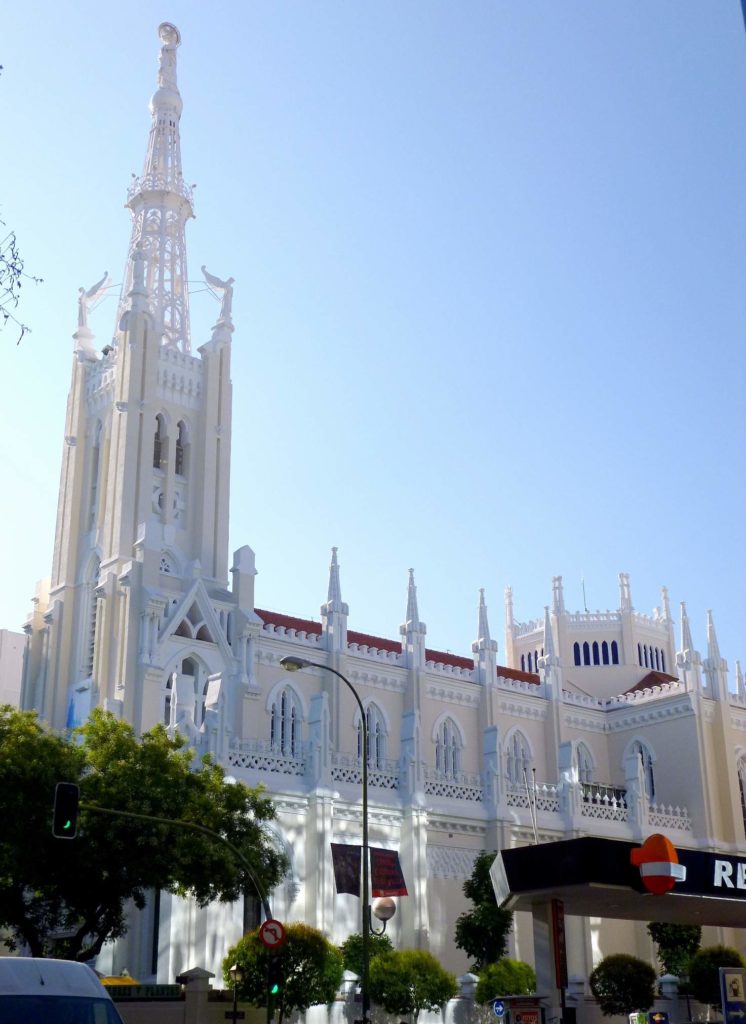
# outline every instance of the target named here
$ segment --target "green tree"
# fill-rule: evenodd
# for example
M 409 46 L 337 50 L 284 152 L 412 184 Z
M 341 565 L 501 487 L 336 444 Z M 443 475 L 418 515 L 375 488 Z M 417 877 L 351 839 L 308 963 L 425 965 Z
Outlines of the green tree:
M 343 966 L 345 970 L 349 970 L 360 976 L 362 972 L 362 934 L 354 933 L 347 938 L 340 948 L 343 959 Z M 369 958 L 372 962 L 375 957 L 393 950 L 393 946 L 388 936 L 384 934 L 369 934 Z
M 156 888 L 193 896 L 201 906 L 213 900 L 234 901 L 245 891 L 255 891 L 250 874 L 219 840 L 183 828 L 109 815 L 88 809 L 90 805 L 193 822 L 220 833 L 246 857 L 266 891 L 272 890 L 286 870 L 286 859 L 272 848 L 263 826 L 274 817 L 274 807 L 259 791 L 225 783 L 223 770 L 206 757 L 197 764 L 181 738 L 170 739 L 161 725 L 138 738 L 131 726 L 97 709 L 71 741 L 46 729 L 32 713 L 0 706 L 0 790 L 3 794 L 3 842 L 0 846 L 0 926 L 7 931 L 6 945 L 12 949 L 25 942 L 33 955 L 86 960 L 97 954 L 105 941 L 123 935 L 128 927 L 124 911 L 128 900 L 143 908 L 148 890 Z M 50 835 L 54 788 L 58 781 L 78 783 L 82 794 L 78 838 L 65 842 Z
M 634 1011 L 647 1011 L 655 999 L 656 972 L 649 963 L 628 954 L 613 954 L 602 959 L 591 974 L 589 979 L 591 990 L 603 1014 L 607 1016 L 626 1015 Z
M 693 925 L 683 925 L 660 922 L 650 922 L 647 929 L 657 948 L 658 957 L 665 973 L 677 976 L 687 973 L 690 961 L 699 948 L 701 937 L 701 927 Z
M 530 994 L 536 992 L 536 974 L 532 966 L 526 963 L 507 958 L 503 958 L 495 963 L 487 965 L 480 974 L 475 996 L 477 1002 L 483 1004 L 488 1003 L 498 996 Z
M 506 954 L 508 937 L 512 926 L 512 913 L 497 907 L 496 900 L 489 873 L 490 868 L 497 854 L 493 851 L 480 853 L 476 858 L 471 876 L 463 885 L 463 893 L 474 905 L 472 910 L 462 913 L 456 921 L 455 932 L 455 942 L 457 947 L 464 950 L 473 959 L 471 970 L 478 975 L 487 964 L 496 962 Z
M 260 941 L 258 929 L 246 934 L 230 951 L 223 962 L 223 976 L 228 987 L 233 985 L 229 972 L 231 966 L 237 962 L 243 973 L 243 979 L 238 988 L 239 996 L 257 1006 L 267 1006 L 267 976 L 269 956 L 279 955 L 282 961 L 283 979 L 278 995 L 273 997 L 273 1005 L 279 1016 L 279 1024 L 288 1016 L 295 1012 L 303 1012 L 311 1006 L 332 1003 L 341 983 L 343 974 L 342 953 L 319 931 L 300 922 L 286 925 L 286 941 L 277 953 L 270 953 Z
M 719 973 L 719 967 L 746 967 L 746 961 L 735 948 L 718 945 L 701 949 L 692 957 L 689 968 L 689 986 L 692 996 L 699 1002 L 710 1005 L 714 1009 L 718 1011 L 721 1007 L 721 999 Z
M 458 988 L 455 977 L 443 969 L 431 953 L 421 950 L 394 951 L 376 956 L 371 962 L 369 979 L 371 1000 L 390 1014 L 412 1015 L 415 1023 L 421 1010 L 439 1011 L 447 1001 L 456 995 Z

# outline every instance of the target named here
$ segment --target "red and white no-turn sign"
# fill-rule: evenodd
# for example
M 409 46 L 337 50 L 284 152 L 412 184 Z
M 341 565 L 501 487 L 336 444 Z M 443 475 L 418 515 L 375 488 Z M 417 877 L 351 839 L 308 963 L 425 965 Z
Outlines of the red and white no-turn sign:
M 259 930 L 259 937 L 264 946 L 271 949 L 275 949 L 281 947 L 284 943 L 286 939 L 286 932 L 284 926 L 279 920 L 269 919 L 263 922 Z

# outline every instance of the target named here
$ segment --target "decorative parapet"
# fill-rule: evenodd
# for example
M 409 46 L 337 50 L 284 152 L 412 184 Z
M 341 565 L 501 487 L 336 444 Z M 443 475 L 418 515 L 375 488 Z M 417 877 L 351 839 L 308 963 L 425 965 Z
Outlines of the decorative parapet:
M 281 753 L 265 741 L 251 740 L 234 745 L 228 752 L 227 759 L 229 765 L 251 771 L 256 771 L 295 776 L 302 776 L 305 771 L 305 757 Z
M 477 802 L 482 802 L 484 798 L 484 793 L 481 776 L 460 771 L 450 774 L 428 767 L 424 767 L 425 795 Z
M 668 696 L 686 693 L 686 687 L 682 681 L 678 680 L 670 683 L 662 683 L 655 686 L 618 695 L 606 701 L 607 708 L 614 704 L 638 704 Z
M 140 194 L 150 192 L 170 192 L 176 194 L 189 203 L 193 207 L 194 201 L 192 188 L 185 184 L 182 178 L 176 178 L 170 174 L 163 174 L 149 173 L 133 179 L 127 190 L 127 205 Z
M 568 622 L 571 628 L 576 629 L 593 628 L 600 625 L 607 626 L 619 626 L 622 619 L 621 613 L 617 611 L 608 611 L 582 612 L 570 613 L 568 616 Z
M 86 367 L 85 384 L 85 391 L 86 401 L 89 407 L 99 407 L 113 397 L 116 375 L 116 359 L 108 354 L 101 359 L 88 363 Z
M 472 681 L 474 680 L 474 669 L 445 663 L 428 660 L 426 663 L 426 668 L 429 672 L 443 674 Z
M 353 756 L 333 753 L 331 760 L 331 776 L 333 781 L 361 785 L 362 781 L 362 766 L 359 760 Z M 391 760 L 381 760 L 376 765 L 369 764 L 367 775 L 368 786 L 386 789 L 395 790 L 399 788 L 399 763 Z
M 497 675 L 497 684 L 499 688 L 508 690 L 517 691 L 529 694 L 535 697 L 542 696 L 539 685 L 525 680 L 519 680 Z
M 609 702 L 590 695 L 572 692 L 563 689 L 562 694 L 564 703 L 600 709 L 606 709 Z
M 648 827 L 688 832 L 692 832 L 692 824 L 688 809 L 670 805 L 652 803 L 648 810 Z
M 513 808 L 529 808 L 534 804 L 537 811 L 560 813 L 560 788 L 557 784 L 543 783 L 538 783 L 530 788 L 513 784 L 507 784 L 505 791 L 506 806 Z
M 391 662 L 399 665 L 404 663 L 404 657 L 402 653 L 398 651 L 394 651 L 372 647 L 364 644 L 353 643 L 349 643 L 347 649 L 350 654 L 354 654 L 362 657 Z
M 195 407 L 201 398 L 202 392 L 203 365 L 202 360 L 171 346 L 162 346 L 159 352 L 158 387 L 158 395 L 161 399 L 175 401 L 190 407 Z
M 294 628 L 287 628 L 283 626 L 270 623 L 265 623 L 263 627 L 263 631 L 277 636 L 283 636 L 295 641 L 306 644 L 310 646 L 319 647 L 321 639 L 321 634 L 317 633 L 309 633 L 303 630 L 297 630 Z
M 516 638 L 539 632 L 543 635 L 544 623 L 544 619 L 540 618 L 523 623 L 518 622 L 514 623 L 513 632 L 513 637 Z

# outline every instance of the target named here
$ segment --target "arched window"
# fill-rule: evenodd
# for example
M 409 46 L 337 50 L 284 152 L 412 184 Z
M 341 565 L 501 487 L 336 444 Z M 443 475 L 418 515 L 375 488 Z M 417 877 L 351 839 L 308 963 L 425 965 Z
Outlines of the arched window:
M 102 425 L 99 420 L 94 433 L 91 455 L 90 498 L 89 523 L 89 530 L 95 524 L 95 520 L 97 508 L 99 491 L 100 461 L 100 454 L 102 435 Z
M 506 774 L 509 782 L 516 786 L 525 786 L 530 770 L 531 760 L 529 746 L 525 736 L 519 731 L 515 731 L 508 742 L 506 760 Z
M 89 678 L 93 675 L 95 651 L 96 631 L 98 604 L 98 598 L 96 593 L 100 568 L 100 560 L 94 556 L 89 566 L 86 582 L 86 613 L 84 618 L 85 626 L 81 667 L 83 678 Z
M 649 667 L 648 658 L 648 650 L 649 650 L 647 645 L 643 645 L 643 654 L 645 667 Z
M 739 786 L 742 814 L 742 818 L 744 826 L 744 832 L 746 836 L 746 756 L 739 759 L 737 767 Z
M 619 659 L 618 646 L 617 641 L 612 641 L 611 646 L 611 661 L 613 665 L 619 664 Z
M 367 708 L 365 714 L 368 767 L 381 768 L 385 767 L 386 745 L 386 732 L 385 723 L 381 710 L 372 702 Z M 362 763 L 363 745 L 362 723 L 358 719 L 357 732 L 357 752 L 358 760 Z
M 602 662 L 605 666 L 609 664 L 609 647 L 607 641 L 603 641 L 601 647 Z
M 175 446 L 175 473 L 182 476 L 186 475 L 187 430 L 184 421 L 179 421 L 177 428 L 177 434 Z
M 639 757 L 642 765 L 645 790 L 648 800 L 654 801 L 655 797 L 655 784 L 653 768 L 653 759 L 650 751 L 641 741 L 636 741 L 634 745 L 634 749 Z
M 638 643 L 637 647 L 638 655 L 638 663 L 641 667 L 643 666 L 643 662 L 642 649 L 641 645 Z
M 661 671 L 666 672 L 665 654 L 663 650 L 662 649 L 660 653 L 661 663 Z
M 587 746 L 582 742 L 577 745 L 577 756 L 578 778 L 581 783 L 591 783 L 593 780 L 593 760 Z
M 575 666 L 580 666 L 581 664 L 580 644 L 576 641 L 573 646 L 574 662 Z
M 158 414 L 155 419 L 156 424 L 153 445 L 153 467 L 157 469 L 161 469 L 161 464 L 163 453 L 163 448 L 165 440 L 165 423 L 162 415 Z
M 532 660 L 532 654 L 530 651 L 528 654 L 528 671 L 529 673 L 533 671 Z
M 591 665 L 590 648 L 588 642 L 583 642 L 583 661 L 584 665 Z
M 654 650 L 655 666 L 656 670 L 660 670 L 660 652 L 658 648 L 655 648 Z
M 525 655 L 523 653 L 521 656 L 521 671 L 526 671 Z
M 270 727 L 270 744 L 273 750 L 287 756 L 295 758 L 300 755 L 300 727 L 301 715 L 296 695 L 290 687 L 285 687 L 278 695 L 272 705 Z
M 460 733 L 453 719 L 447 718 L 439 725 L 436 741 L 436 769 L 452 779 L 461 769 L 461 753 L 462 749 Z
M 600 664 L 599 649 L 599 645 L 597 641 L 594 641 L 592 646 L 593 664 L 596 665 Z

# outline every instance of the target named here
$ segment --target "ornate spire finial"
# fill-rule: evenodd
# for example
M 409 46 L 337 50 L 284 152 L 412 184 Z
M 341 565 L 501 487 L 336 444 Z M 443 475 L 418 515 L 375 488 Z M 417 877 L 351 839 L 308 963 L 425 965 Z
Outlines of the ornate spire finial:
M 407 602 L 406 619 L 405 624 L 400 627 L 401 634 L 418 633 L 424 634 L 426 631 L 426 627 L 424 623 L 420 622 L 419 617 L 417 597 L 417 589 L 414 580 L 414 570 L 410 567 L 409 572 Z
M 633 610 L 631 595 L 630 578 L 628 573 L 620 572 L 618 575 L 619 580 L 620 598 L 620 611 L 629 611 Z
M 504 592 L 505 606 L 506 628 L 508 635 L 512 634 L 514 626 L 513 593 L 512 585 L 507 585 Z
M 744 687 L 744 678 L 741 667 L 740 660 L 736 660 L 735 664 L 736 676 L 736 687 L 738 696 L 742 698 L 746 698 L 746 691 Z
M 681 642 L 681 652 L 689 651 L 693 652 L 694 649 L 692 639 L 689 621 L 685 603 L 683 600 L 680 604 Z
M 707 609 L 707 631 L 708 659 L 715 665 L 719 665 L 721 659 L 717 637 L 711 609 Z
M 336 546 L 332 548 L 332 556 L 329 574 L 328 597 L 328 604 L 341 603 L 342 599 L 341 594 L 341 589 L 337 553 L 338 549 Z
M 662 586 L 661 591 L 661 604 L 662 616 L 664 620 L 670 620 L 671 618 L 670 606 L 668 589 L 666 586 Z
M 551 623 L 549 606 L 545 606 L 544 633 L 544 657 L 547 664 L 553 664 L 556 659 L 554 641 Z
M 553 602 L 552 605 L 553 612 L 558 615 L 565 611 L 564 600 L 562 575 L 552 577 Z
M 192 189 L 185 185 L 182 174 L 179 130 L 182 102 L 177 86 L 176 52 L 181 40 L 178 28 L 165 21 L 158 29 L 161 42 L 156 90 L 150 101 L 152 120 L 146 157 L 142 175 L 134 178 L 127 193 L 127 205 L 134 216 L 117 324 L 126 308 L 135 280 L 134 254 L 139 245 L 144 256 L 143 287 L 135 290 L 148 293 L 147 308 L 163 338 L 163 344 L 190 353 L 190 336 L 185 229 L 186 220 L 194 216 Z
M 484 641 L 488 642 L 491 640 L 487 614 L 487 609 L 484 597 L 484 588 L 480 588 L 479 592 L 478 627 L 478 641 Z

